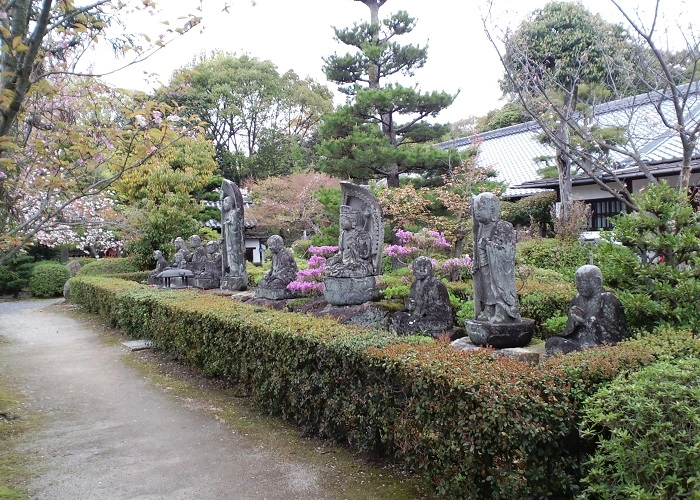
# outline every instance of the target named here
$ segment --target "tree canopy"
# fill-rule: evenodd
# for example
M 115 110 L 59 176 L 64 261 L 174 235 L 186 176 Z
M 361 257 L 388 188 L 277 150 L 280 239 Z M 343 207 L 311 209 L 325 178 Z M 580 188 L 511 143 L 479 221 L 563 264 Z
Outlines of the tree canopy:
M 245 55 L 238 57 L 224 52 L 216 52 L 209 56 L 204 56 L 175 72 L 168 87 L 159 90 L 157 98 L 165 102 L 177 102 L 186 114 L 195 117 L 204 124 L 206 135 L 215 145 L 217 162 L 223 175 L 240 183 L 243 178 L 263 179 L 271 175 L 285 174 L 305 163 L 299 158 L 309 154 L 309 145 L 314 141 L 317 127 L 323 114 L 332 110 L 332 96 L 329 89 L 310 78 L 301 79 L 293 70 L 280 75 L 273 63 Z
M 416 21 L 402 10 L 379 22 L 378 11 L 385 1 L 363 1 L 370 9 L 372 22 L 356 24 L 351 28 L 334 28 L 336 40 L 352 48 L 352 52 L 342 55 L 334 54 L 325 59 L 324 69 L 328 79 L 340 85 L 339 89 L 350 97 L 348 103 L 323 120 L 319 150 L 324 159 L 323 168 L 331 174 L 362 181 L 375 178 L 385 178 L 390 187 L 398 187 L 400 173 L 442 171 L 447 167 L 446 153 L 425 144 L 440 139 L 448 130 L 448 126 L 431 123 L 426 118 L 436 118 L 440 111 L 451 105 L 455 97 L 445 92 L 422 92 L 412 87 L 406 87 L 390 79 L 397 75 L 413 78 L 415 70 L 422 67 L 427 59 L 427 48 L 411 44 L 401 45 L 395 41 L 395 37 L 411 33 Z

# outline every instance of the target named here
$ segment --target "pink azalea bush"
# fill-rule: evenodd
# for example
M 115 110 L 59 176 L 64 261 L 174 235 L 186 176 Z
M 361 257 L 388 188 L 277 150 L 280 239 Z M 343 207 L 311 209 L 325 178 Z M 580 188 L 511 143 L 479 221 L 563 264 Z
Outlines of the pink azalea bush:
M 310 296 L 319 295 L 323 292 L 322 274 L 326 266 L 327 258 L 335 254 L 338 250 L 338 246 L 311 246 L 308 251 L 312 254 L 308 262 L 308 267 L 297 272 L 296 279 L 287 285 L 288 289 L 300 295 Z

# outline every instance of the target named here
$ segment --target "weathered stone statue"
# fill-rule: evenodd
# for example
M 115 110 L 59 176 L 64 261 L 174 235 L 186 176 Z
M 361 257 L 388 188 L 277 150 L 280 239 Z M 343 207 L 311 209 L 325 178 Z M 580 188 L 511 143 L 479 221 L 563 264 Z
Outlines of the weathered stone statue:
M 546 341 L 546 354 L 567 353 L 604 344 L 615 344 L 627 337 L 627 322 L 621 305 L 618 299 L 610 292 L 605 292 L 602 285 L 603 279 L 601 271 L 597 266 L 586 265 L 577 269 L 575 276 L 575 282 L 578 293 L 572 300 L 570 304 L 568 319 L 565 329 L 560 333 Z
M 192 255 L 185 242 L 182 237 L 177 237 L 174 241 L 175 253 L 174 260 L 177 262 L 183 262 L 185 263 L 191 260 Z M 183 264 L 179 267 L 184 267 L 185 264 Z M 177 255 L 180 254 L 180 257 Z
M 531 341 L 533 324 L 532 320 L 522 320 L 519 314 L 519 307 L 515 285 L 515 234 L 512 224 L 499 218 L 500 204 L 498 198 L 491 193 L 482 193 L 473 197 L 472 208 L 473 212 L 474 256 L 472 266 L 474 289 L 475 319 L 466 321 L 465 327 L 473 343 L 480 345 L 490 345 L 494 347 L 522 347 Z
M 298 268 L 293 256 L 285 247 L 282 237 L 277 235 L 271 235 L 267 241 L 267 246 L 272 255 L 271 260 L 271 268 L 263 277 L 258 284 L 256 291 L 256 298 L 263 298 L 273 300 L 280 300 L 294 297 L 294 293 L 287 289 L 287 285 L 295 280 Z
M 384 226 L 379 202 L 369 190 L 351 183 L 341 182 L 341 191 L 342 195 L 340 219 L 341 233 L 339 239 L 339 252 L 327 260 L 324 275 L 324 297 L 330 305 L 354 305 L 377 299 L 379 294 L 375 279 L 381 273 L 381 263 Z
M 204 270 L 205 263 L 207 259 L 207 252 L 206 248 L 202 246 L 200 235 L 193 235 L 188 239 L 191 250 L 191 259 L 186 268 L 191 270 L 195 276 L 202 273 Z
M 161 285 L 160 280 L 158 277 L 159 274 L 170 267 L 170 265 L 163 255 L 160 250 L 153 250 L 153 256 L 156 261 L 156 267 L 154 271 L 148 276 L 147 281 L 148 285 Z
M 242 195 L 237 185 L 225 178 L 222 183 L 221 193 L 222 209 L 222 267 L 221 289 L 242 290 L 248 286 L 248 278 L 246 269 L 245 248 L 244 217 L 244 208 Z
M 393 315 L 390 329 L 400 335 L 408 335 L 422 332 L 433 337 L 437 337 L 442 333 L 452 329 L 453 325 L 452 312 L 447 289 L 444 283 L 433 275 L 432 261 L 427 257 L 422 256 L 415 259 L 412 265 L 415 280 L 411 286 L 405 307 L 407 312 L 398 312 Z
M 195 287 L 203 289 L 212 289 L 220 287 L 220 283 L 222 268 L 222 257 L 219 251 L 219 243 L 216 241 L 209 241 L 206 245 L 206 259 L 204 262 L 204 267 L 202 272 L 195 277 L 194 282 Z

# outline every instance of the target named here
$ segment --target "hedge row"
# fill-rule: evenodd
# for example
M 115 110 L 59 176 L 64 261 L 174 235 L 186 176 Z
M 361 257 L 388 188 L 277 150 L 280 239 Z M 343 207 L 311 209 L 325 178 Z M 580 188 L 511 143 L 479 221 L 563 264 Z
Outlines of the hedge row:
M 328 320 L 275 311 L 189 291 L 156 290 L 118 279 L 79 277 L 71 279 L 72 299 L 131 335 L 152 340 L 158 348 L 171 352 L 203 373 L 246 384 L 260 407 L 301 427 L 306 433 L 347 443 L 357 450 L 371 452 L 395 460 L 431 481 L 438 495 L 457 498 L 525 498 L 570 497 L 576 494 L 582 473 L 581 463 L 590 447 L 577 436 L 584 399 L 620 373 L 651 363 L 660 354 L 700 349 L 691 335 L 673 337 L 676 341 L 656 344 L 640 341 L 627 342 L 612 348 L 553 359 L 535 366 L 482 353 L 455 352 L 448 344 L 414 337 L 400 338 L 381 332 L 362 330 Z

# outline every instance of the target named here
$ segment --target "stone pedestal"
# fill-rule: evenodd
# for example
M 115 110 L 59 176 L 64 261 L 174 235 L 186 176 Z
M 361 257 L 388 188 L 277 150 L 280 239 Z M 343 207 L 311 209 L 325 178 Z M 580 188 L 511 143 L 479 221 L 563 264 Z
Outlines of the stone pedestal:
M 324 287 L 324 297 L 329 304 L 336 306 L 355 305 L 362 304 L 366 302 L 375 301 L 379 299 L 379 289 L 378 289 L 375 276 L 370 276 L 359 278 L 348 278 L 326 277 L 323 279 Z
M 288 299 L 295 298 L 295 294 L 291 291 L 287 289 L 277 289 L 258 287 L 255 292 L 255 298 L 258 298 L 272 300 L 283 300 Z
M 524 319 L 520 321 L 509 323 L 491 323 L 483 321 L 471 320 L 465 321 L 465 328 L 472 343 L 479 346 L 491 346 L 495 348 L 508 348 L 523 347 L 528 345 L 532 339 L 534 327 L 534 320 Z
M 247 287 L 247 279 L 241 277 L 231 276 L 221 277 L 220 288 L 224 290 L 229 290 L 236 291 L 245 290 Z

